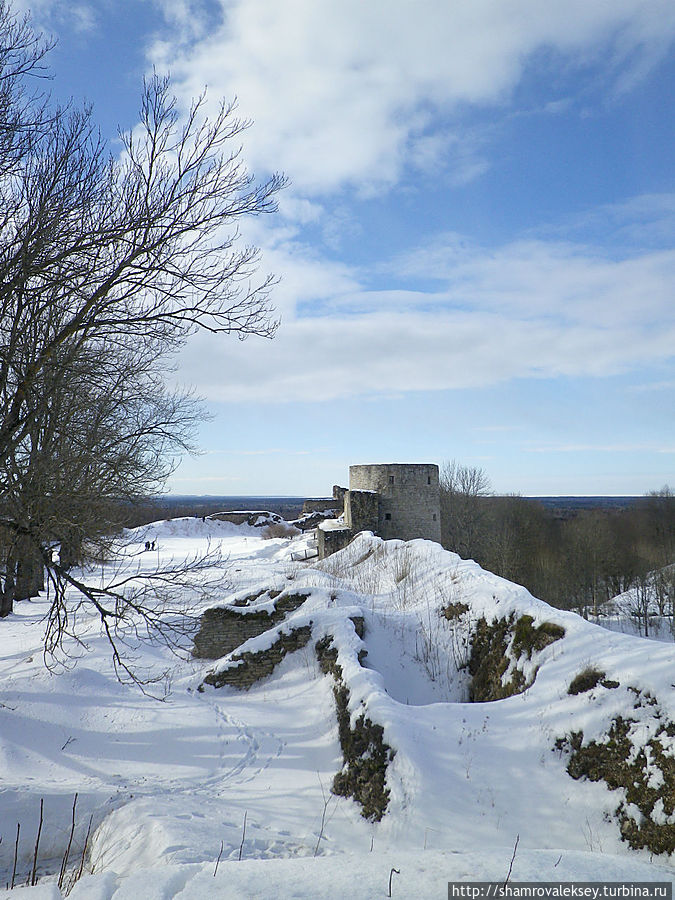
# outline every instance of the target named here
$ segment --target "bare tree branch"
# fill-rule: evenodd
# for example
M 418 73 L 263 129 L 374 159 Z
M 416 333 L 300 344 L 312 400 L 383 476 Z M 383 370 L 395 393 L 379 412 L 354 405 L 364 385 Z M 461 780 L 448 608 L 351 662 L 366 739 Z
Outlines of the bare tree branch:
M 241 244 L 238 225 L 244 218 L 275 211 L 275 196 L 286 182 L 280 174 L 258 183 L 243 165 L 240 139 L 248 124 L 237 117 L 234 104 L 223 102 L 212 118 L 207 115 L 204 95 L 196 99 L 185 116 L 179 112 L 167 79 L 154 76 L 144 83 L 138 126 L 121 137 L 123 153 L 112 159 L 94 123 L 91 109 L 53 107 L 45 97 L 28 89 L 29 79 L 45 75 L 44 59 L 51 45 L 33 32 L 29 19 L 16 17 L 5 0 L 0 0 L 0 551 L 0 617 L 10 614 L 14 600 L 34 594 L 46 570 L 51 600 L 44 651 L 54 658 L 69 640 L 79 641 L 78 626 L 86 608 L 99 618 L 119 674 L 138 682 L 128 652 L 142 631 L 159 637 L 173 649 L 183 610 L 176 611 L 175 596 L 197 587 L 214 564 L 210 556 L 148 572 L 123 573 L 100 584 L 73 567 L 93 555 L 115 554 L 127 565 L 116 541 L 123 505 L 160 491 L 182 452 L 191 450 L 195 427 L 205 414 L 191 393 L 167 387 L 170 357 L 198 328 L 222 335 L 273 337 L 278 324 L 268 298 L 275 278 L 257 278 L 258 249 Z

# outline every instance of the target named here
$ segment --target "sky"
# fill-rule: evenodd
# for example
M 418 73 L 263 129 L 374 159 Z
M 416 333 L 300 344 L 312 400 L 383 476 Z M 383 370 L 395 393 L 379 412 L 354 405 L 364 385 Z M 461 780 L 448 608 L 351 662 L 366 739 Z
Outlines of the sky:
M 135 126 L 143 75 L 168 72 L 181 109 L 206 88 L 208 105 L 237 98 L 238 114 L 252 122 L 242 139 L 245 164 L 261 181 L 280 170 L 289 178 L 276 214 L 241 222 L 241 239 L 261 247 L 260 273 L 278 277 L 272 299 L 282 323 L 274 340 L 196 334 L 179 355 L 177 377 L 200 393 L 210 414 L 196 438 L 202 455 L 182 460 L 168 486 L 172 493 L 324 496 L 334 483 L 347 484 L 350 463 L 456 461 L 485 470 L 496 492 L 529 495 L 633 495 L 675 484 L 675 115 L 675 4 L 670 0 L 270 0 L 100 0 L 77 3 L 20 0 L 39 26 L 58 40 L 50 58 L 55 98 L 89 102 L 114 153 L 117 131 Z

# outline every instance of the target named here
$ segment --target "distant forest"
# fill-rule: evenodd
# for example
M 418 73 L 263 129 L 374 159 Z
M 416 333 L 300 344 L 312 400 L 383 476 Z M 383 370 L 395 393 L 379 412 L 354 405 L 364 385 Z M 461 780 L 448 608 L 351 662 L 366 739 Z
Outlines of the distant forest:
M 675 496 L 668 486 L 642 497 L 598 498 L 529 498 L 492 495 L 489 479 L 482 470 L 453 463 L 444 466 L 441 479 L 442 544 L 465 558 L 472 558 L 484 568 L 528 588 L 533 595 L 557 607 L 575 609 L 583 615 L 597 611 L 608 599 L 633 588 L 646 606 L 650 597 L 662 615 L 674 615 L 675 606 Z

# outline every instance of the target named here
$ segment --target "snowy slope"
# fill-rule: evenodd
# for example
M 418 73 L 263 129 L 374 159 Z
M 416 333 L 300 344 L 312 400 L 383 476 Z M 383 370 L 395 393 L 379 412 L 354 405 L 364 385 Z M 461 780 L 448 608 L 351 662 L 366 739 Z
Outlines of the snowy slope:
M 220 550 L 221 560 L 208 575 L 209 591 L 189 597 L 196 612 L 264 589 L 306 591 L 309 597 L 271 632 L 249 640 L 238 652 L 258 653 L 270 647 L 281 632 L 311 626 L 311 640 L 301 649 L 287 654 L 271 675 L 244 692 L 232 687 L 199 689 L 207 673 L 233 667 L 231 658 L 215 661 L 173 657 L 161 646 L 140 644 L 141 663 L 154 670 L 172 669 L 171 692 L 162 703 L 117 682 L 96 620 L 85 622 L 87 645 L 75 667 L 50 673 L 44 669 L 39 643 L 45 600 L 18 604 L 16 614 L 3 622 L 0 667 L 0 885 L 11 879 L 17 823 L 21 824 L 16 882 L 25 881 L 31 866 L 42 797 L 45 807 L 38 868 L 44 879 L 29 896 L 59 897 L 55 882 L 68 840 L 74 794 L 78 795 L 70 871 L 76 873 L 90 817 L 91 829 L 83 875 L 70 897 L 348 897 L 386 897 L 390 869 L 394 866 L 393 896 L 443 897 L 447 880 L 503 880 L 518 840 L 512 879 L 670 880 L 675 870 L 667 857 L 631 850 L 623 840 L 614 813 L 621 796 L 603 783 L 572 779 L 566 772 L 567 754 L 555 750 L 555 740 L 577 730 L 600 739 L 615 715 L 632 713 L 646 733 L 654 729 L 653 705 L 634 709 L 636 695 L 657 697 L 660 715 L 675 720 L 672 680 L 674 647 L 611 632 L 543 604 L 527 592 L 428 542 L 385 542 L 366 534 L 321 564 L 292 561 L 306 538 L 264 540 L 257 529 L 194 518 L 154 524 L 128 535 L 128 565 L 148 570 L 159 562 Z M 321 672 L 314 647 L 323 638 L 331 639 L 348 693 L 353 723 L 361 712 L 382 728 L 384 741 L 395 752 L 385 774 L 389 805 L 381 822 L 366 821 L 354 800 L 333 795 L 329 788 L 343 761 L 336 721 L 332 677 Z M 493 702 L 469 703 L 468 647 L 477 622 L 511 615 L 562 626 L 566 635 L 520 663 L 530 687 L 522 693 Z M 567 692 L 574 677 L 592 664 L 620 686 L 572 695 Z M 449 621 L 438 613 L 449 606 L 467 610 Z M 364 618 L 363 640 L 358 637 L 351 619 Z M 143 551 L 146 540 L 155 541 L 155 551 Z

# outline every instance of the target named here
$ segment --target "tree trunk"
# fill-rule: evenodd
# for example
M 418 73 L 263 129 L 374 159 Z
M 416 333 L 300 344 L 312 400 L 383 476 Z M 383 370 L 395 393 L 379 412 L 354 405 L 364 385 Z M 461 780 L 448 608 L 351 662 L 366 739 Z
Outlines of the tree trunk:
M 82 548 L 82 544 L 80 536 L 72 532 L 61 540 L 59 553 L 60 563 L 64 569 L 69 569 L 77 565 L 81 562 Z
M 32 545 L 28 544 L 20 548 L 21 554 L 17 563 L 16 572 L 15 600 L 21 600 L 29 599 L 38 595 L 40 591 L 44 589 L 44 567 L 41 557 Z
M 0 618 L 5 617 L 11 614 L 13 610 L 13 604 L 15 596 L 15 581 L 16 561 L 12 554 L 8 554 L 6 562 L 6 570 L 3 588 L 0 594 Z
M 36 597 L 44 587 L 44 572 L 42 564 L 42 560 L 36 557 L 35 551 L 29 551 L 26 555 L 21 557 L 16 569 L 16 577 L 15 600 L 30 600 L 31 597 Z

